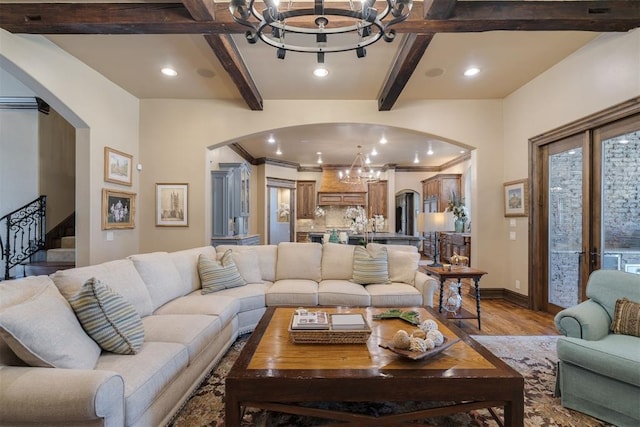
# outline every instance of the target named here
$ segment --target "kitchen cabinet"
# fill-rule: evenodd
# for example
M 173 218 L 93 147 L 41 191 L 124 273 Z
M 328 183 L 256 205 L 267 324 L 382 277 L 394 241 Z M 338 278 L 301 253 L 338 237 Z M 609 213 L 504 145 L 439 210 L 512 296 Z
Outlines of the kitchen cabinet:
M 366 206 L 367 203 L 366 198 L 367 192 L 351 193 L 324 193 L 318 192 L 318 205 L 349 206 Z
M 316 181 L 297 181 L 296 186 L 296 219 L 314 219 L 315 203 L 316 194 L 315 193 Z
M 459 198 L 461 195 L 461 174 L 439 174 L 422 181 L 423 199 L 423 212 L 444 212 L 454 192 Z
M 388 219 L 388 181 L 380 181 L 368 184 L 368 215 L 370 218 L 374 215 L 382 215 L 386 219 Z

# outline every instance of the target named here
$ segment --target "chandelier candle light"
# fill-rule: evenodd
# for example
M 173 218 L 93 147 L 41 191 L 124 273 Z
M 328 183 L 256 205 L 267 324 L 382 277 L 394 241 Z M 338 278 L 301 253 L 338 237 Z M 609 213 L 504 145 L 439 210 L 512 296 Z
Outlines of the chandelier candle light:
M 391 43 L 395 37 L 395 30 L 390 27 L 406 20 L 410 14 L 413 0 L 386 0 L 384 10 L 379 13 L 374 6 L 375 0 L 349 1 L 347 7 L 340 8 L 344 3 L 329 4 L 337 7 L 325 7 L 325 0 L 314 0 L 313 7 L 304 7 L 307 3 L 294 3 L 290 1 L 281 5 L 279 0 L 230 0 L 229 9 L 235 22 L 249 28 L 245 35 L 248 42 L 254 44 L 259 39 L 277 49 L 277 57 L 283 60 L 287 51 L 316 53 L 318 63 L 324 63 L 324 54 L 328 52 L 338 52 L 355 50 L 358 58 L 366 56 L 366 47 L 381 39 Z M 340 35 L 353 34 L 353 40 L 344 44 L 330 44 L 328 36 Z M 390 13 L 394 19 L 382 22 Z M 345 42 L 344 37 L 335 37 L 340 43 Z M 248 21 L 253 17 L 258 23 Z M 335 17 L 336 24 L 328 17 Z
M 361 151 L 362 146 L 358 145 L 358 152 L 353 162 L 349 168 L 344 171 L 339 171 L 338 175 L 340 182 L 348 184 L 363 184 L 380 181 L 380 171 L 375 172 L 367 163 Z

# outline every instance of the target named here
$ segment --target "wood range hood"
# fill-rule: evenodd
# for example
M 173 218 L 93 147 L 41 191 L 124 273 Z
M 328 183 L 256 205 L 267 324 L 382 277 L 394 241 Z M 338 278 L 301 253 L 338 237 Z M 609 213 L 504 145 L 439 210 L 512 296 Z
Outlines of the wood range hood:
M 367 184 L 348 184 L 340 182 L 338 174 L 339 168 L 333 168 L 327 167 L 323 169 L 318 197 L 317 204 L 323 206 L 354 206 L 359 205 L 366 206 Z

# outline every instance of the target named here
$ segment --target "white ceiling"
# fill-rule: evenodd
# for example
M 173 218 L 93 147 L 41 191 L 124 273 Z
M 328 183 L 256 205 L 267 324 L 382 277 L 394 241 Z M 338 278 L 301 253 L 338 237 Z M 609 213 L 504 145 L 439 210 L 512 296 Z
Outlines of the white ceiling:
M 486 32 L 482 33 L 437 34 L 434 38 L 398 100 L 394 108 L 406 101 L 421 99 L 502 99 L 596 37 L 599 33 L 579 32 Z M 198 35 L 50 35 L 49 39 L 138 98 L 174 98 L 221 99 L 244 103 L 238 91 L 202 36 Z M 358 60 L 354 52 L 327 54 L 325 62 L 330 74 L 326 79 L 320 79 L 311 75 L 316 63 L 315 54 L 288 52 L 284 60 L 277 59 L 275 49 L 260 42 L 251 46 L 240 35 L 233 38 L 264 100 L 287 99 L 377 100 L 401 40 L 388 43 L 381 41 L 367 48 L 367 56 Z M 314 125 L 275 130 L 269 134 L 247 136 L 239 135 L 236 141 L 255 158 L 265 157 L 295 162 L 304 165 L 318 165 L 316 152 L 321 151 L 324 164 L 350 164 L 360 143 L 368 152 L 383 135 L 390 141 L 387 147 L 376 145 L 380 155 L 370 158 L 375 165 L 385 164 L 412 165 L 417 152 L 420 162 L 417 166 L 438 166 L 460 154 L 460 148 L 431 136 L 377 125 L 367 126 L 346 123 L 337 125 Z M 178 77 L 170 78 L 160 74 L 160 68 L 172 65 L 178 72 Z M 481 73 L 473 78 L 464 78 L 461 73 L 470 66 L 481 68 Z M 425 155 L 430 143 L 435 153 L 432 157 Z M 269 145 L 266 140 L 272 134 L 278 143 Z M 274 153 L 279 143 L 282 153 L 279 157 Z M 335 141 L 350 141 L 336 147 Z

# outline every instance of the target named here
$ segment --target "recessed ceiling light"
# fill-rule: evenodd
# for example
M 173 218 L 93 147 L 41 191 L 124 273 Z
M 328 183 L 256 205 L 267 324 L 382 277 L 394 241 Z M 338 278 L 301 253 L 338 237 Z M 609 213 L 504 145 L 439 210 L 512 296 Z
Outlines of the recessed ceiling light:
M 366 156 L 365 163 L 366 164 L 370 164 L 371 162 L 369 156 Z
M 418 154 L 416 153 L 414 158 L 413 163 L 417 163 L 415 164 L 419 163 L 419 161 Z
M 463 150 L 458 151 L 461 153 L 459 154 L 463 154 L 467 151 Z
M 166 67 L 161 69 L 162 74 L 166 75 L 167 76 L 174 77 L 178 75 L 177 71 L 175 69 L 168 67 Z
M 427 156 L 428 155 L 430 156 L 434 154 L 434 152 L 431 147 L 430 147 L 427 152 Z
M 282 155 L 282 152 L 280 148 L 279 147 L 276 151 L 276 155 Z
M 313 72 L 314 76 L 319 77 L 326 77 L 329 73 L 329 71 L 325 68 L 321 67 L 317 67 Z
M 267 142 L 271 144 L 275 143 L 275 138 L 272 136 L 270 136 L 267 141 Z
M 376 149 L 374 147 L 371 152 L 371 156 L 376 156 L 378 153 Z
M 379 144 L 385 144 L 387 143 L 387 139 L 383 136 L 383 138 L 382 136 L 379 142 L 381 143 Z
M 467 69 L 466 69 L 464 73 L 465 76 L 469 77 L 477 75 L 480 71 L 480 69 L 476 67 L 471 67 Z

